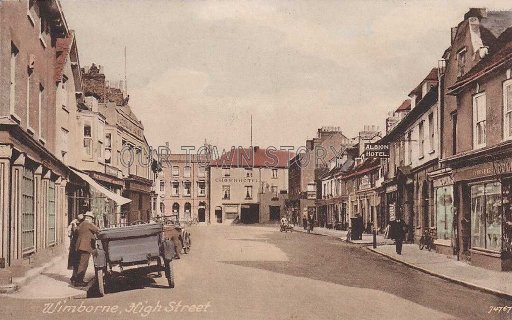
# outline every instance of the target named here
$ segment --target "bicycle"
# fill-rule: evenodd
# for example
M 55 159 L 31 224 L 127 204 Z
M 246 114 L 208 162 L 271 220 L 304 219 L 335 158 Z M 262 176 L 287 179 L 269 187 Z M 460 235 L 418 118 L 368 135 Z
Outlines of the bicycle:
M 424 230 L 422 235 L 419 241 L 419 249 L 422 250 L 426 247 L 426 248 L 429 252 L 434 246 L 434 241 L 431 228 Z

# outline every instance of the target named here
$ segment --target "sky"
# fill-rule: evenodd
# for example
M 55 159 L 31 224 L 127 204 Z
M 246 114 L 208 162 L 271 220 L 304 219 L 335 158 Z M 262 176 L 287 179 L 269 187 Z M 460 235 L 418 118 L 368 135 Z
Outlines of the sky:
M 397 107 L 438 62 L 450 42 L 450 28 L 456 26 L 470 7 L 485 7 L 489 9 L 512 9 L 510 1 L 433 0 L 429 1 L 360 0 L 332 1 L 315 0 L 299 1 L 212 1 L 114 0 L 61 0 L 69 28 L 75 30 L 81 66 L 102 65 L 107 78 L 112 81 L 125 79 L 124 47 L 126 47 L 126 74 L 131 107 L 143 123 L 147 140 L 152 146 L 170 144 L 172 151 L 178 151 L 183 146 L 200 146 L 205 140 L 218 147 L 249 146 L 251 137 L 250 124 L 251 114 L 253 119 L 253 146 L 300 146 L 316 135 L 317 129 L 323 126 L 339 126 L 348 138 L 355 137 L 364 125 L 375 125 L 385 130 L 385 116 Z

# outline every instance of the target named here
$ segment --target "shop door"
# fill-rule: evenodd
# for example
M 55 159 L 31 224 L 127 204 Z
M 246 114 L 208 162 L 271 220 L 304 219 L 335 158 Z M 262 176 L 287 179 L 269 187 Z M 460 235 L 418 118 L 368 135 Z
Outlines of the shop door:
M 269 206 L 270 218 L 271 221 L 276 221 L 280 219 L 280 207 L 278 206 Z

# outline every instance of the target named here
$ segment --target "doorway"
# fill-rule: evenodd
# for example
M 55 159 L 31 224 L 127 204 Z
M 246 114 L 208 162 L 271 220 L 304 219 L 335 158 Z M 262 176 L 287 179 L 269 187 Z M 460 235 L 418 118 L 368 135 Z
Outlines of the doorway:
M 222 223 L 222 208 L 220 207 L 216 207 L 215 212 L 216 222 L 218 223 Z
M 276 221 L 280 220 L 280 206 L 269 206 L 270 218 L 271 221 Z

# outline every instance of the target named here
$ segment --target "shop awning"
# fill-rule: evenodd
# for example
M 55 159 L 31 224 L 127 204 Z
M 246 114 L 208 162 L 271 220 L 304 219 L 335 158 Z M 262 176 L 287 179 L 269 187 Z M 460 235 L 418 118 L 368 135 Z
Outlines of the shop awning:
M 123 205 L 128 203 L 131 202 L 131 199 L 126 198 L 119 195 L 109 190 L 102 186 L 93 179 L 88 175 L 72 168 L 70 168 L 71 170 L 83 180 L 89 184 L 89 185 L 108 198 L 112 200 L 118 205 Z

